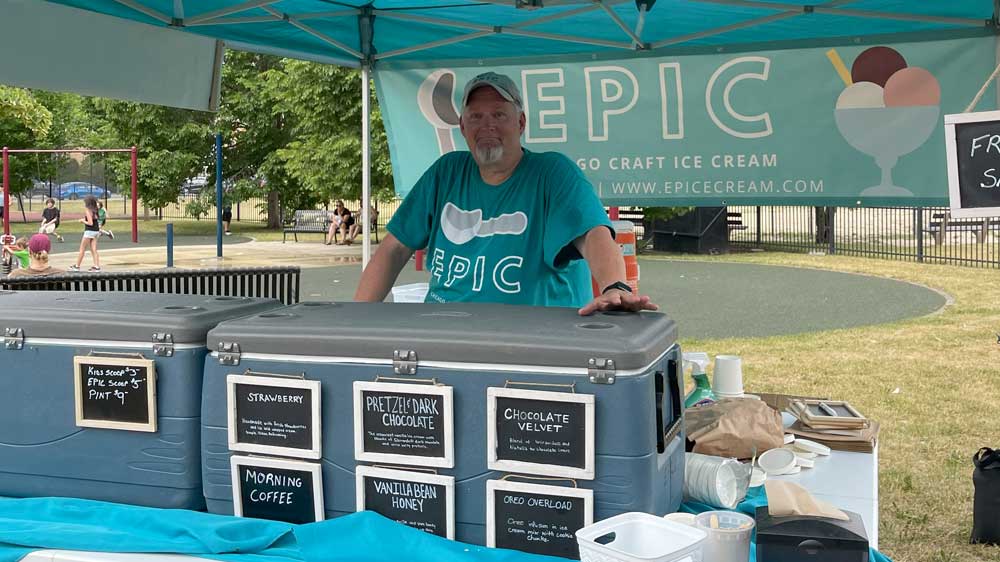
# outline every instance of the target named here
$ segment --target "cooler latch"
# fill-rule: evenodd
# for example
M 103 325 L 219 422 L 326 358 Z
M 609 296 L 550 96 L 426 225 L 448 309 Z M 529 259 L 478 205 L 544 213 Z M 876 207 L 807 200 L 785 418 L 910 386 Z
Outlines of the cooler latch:
M 232 366 L 239 365 L 241 357 L 241 353 L 239 344 L 235 342 L 219 342 L 218 347 L 219 364 Z
M 615 380 L 615 364 L 613 359 L 597 358 L 590 358 L 588 361 L 588 374 L 590 382 L 596 384 L 614 384 Z
M 19 350 L 23 349 L 24 341 L 24 333 L 22 328 L 9 328 L 5 328 L 5 348 L 9 350 Z
M 174 353 L 174 343 L 172 334 L 168 333 L 153 333 L 152 337 L 153 353 L 155 356 L 172 357 Z
M 395 374 L 406 375 L 416 375 L 418 364 L 417 352 L 413 350 L 394 350 L 393 355 L 393 369 Z

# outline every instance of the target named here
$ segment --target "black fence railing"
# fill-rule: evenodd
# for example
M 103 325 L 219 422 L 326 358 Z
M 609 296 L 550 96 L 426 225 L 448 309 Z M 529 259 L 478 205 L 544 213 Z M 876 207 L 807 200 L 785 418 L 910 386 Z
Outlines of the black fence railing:
M 862 208 L 840 207 L 755 207 L 728 207 L 730 244 L 736 247 L 812 252 L 819 251 L 834 254 L 875 257 L 931 263 L 944 263 L 977 267 L 1000 268 L 1000 217 L 972 219 L 953 219 L 946 207 L 868 207 Z
M 0 290 L 31 290 L 141 292 L 145 293 L 268 298 L 278 299 L 285 304 L 296 304 L 299 300 L 301 269 L 296 266 L 275 266 L 269 267 L 182 270 L 178 269 L 92 273 L 70 273 L 46 276 L 0 277 Z

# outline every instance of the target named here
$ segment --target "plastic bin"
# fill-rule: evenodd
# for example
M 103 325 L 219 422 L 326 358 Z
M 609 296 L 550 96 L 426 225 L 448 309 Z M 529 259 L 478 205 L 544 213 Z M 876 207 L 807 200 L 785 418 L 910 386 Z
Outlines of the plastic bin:
M 576 532 L 581 562 L 669 562 L 685 560 L 692 562 L 701 562 L 703 545 L 707 535 L 703 530 L 641 512 L 632 512 L 618 515 L 583 528 Z
M 429 283 L 414 283 L 410 284 L 397 286 L 392 287 L 393 302 L 400 303 L 424 303 L 429 287 Z

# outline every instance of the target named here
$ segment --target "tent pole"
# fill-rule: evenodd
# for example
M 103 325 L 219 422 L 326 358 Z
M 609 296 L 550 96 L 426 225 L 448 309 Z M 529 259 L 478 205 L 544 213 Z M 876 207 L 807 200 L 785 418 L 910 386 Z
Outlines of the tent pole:
M 364 62 L 361 67 L 362 105 L 362 222 L 363 244 L 362 266 L 363 270 L 368 266 L 371 253 L 370 226 L 370 203 L 371 199 L 370 170 L 370 105 L 369 101 L 370 95 L 369 91 L 370 77 L 370 63 Z

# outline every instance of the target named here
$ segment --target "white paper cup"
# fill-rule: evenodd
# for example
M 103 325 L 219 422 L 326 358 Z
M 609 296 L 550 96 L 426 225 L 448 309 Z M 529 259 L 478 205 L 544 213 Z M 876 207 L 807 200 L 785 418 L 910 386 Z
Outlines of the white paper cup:
M 713 384 L 713 391 L 717 394 L 726 397 L 742 396 L 744 391 L 743 386 L 742 364 L 741 357 L 734 355 L 716 355 L 715 362 Z

